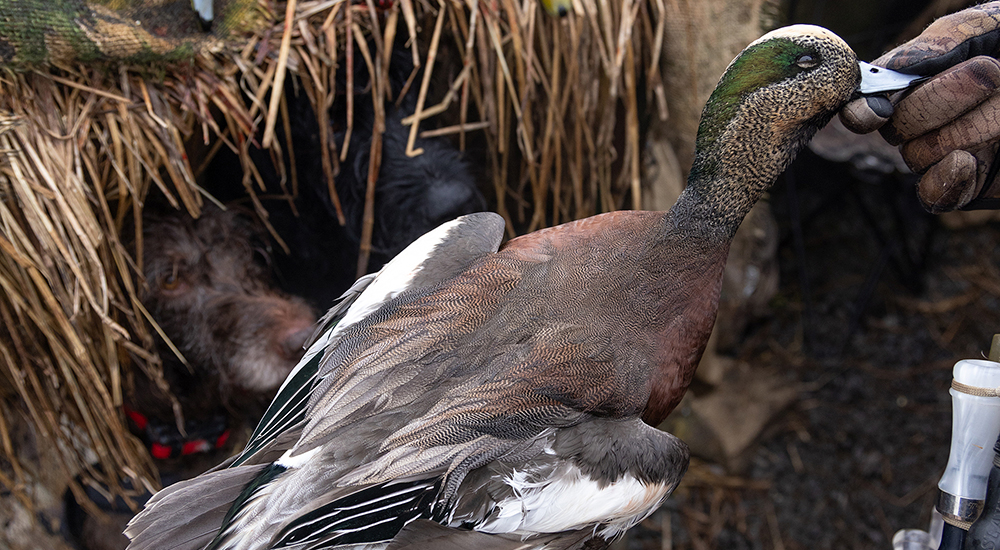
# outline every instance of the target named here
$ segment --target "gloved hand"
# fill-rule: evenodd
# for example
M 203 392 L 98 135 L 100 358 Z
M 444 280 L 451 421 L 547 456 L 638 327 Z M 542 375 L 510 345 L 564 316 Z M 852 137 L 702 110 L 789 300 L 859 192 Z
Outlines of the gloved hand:
M 909 93 L 903 92 L 891 98 L 893 106 L 883 98 L 862 98 L 851 102 L 840 115 L 845 126 L 860 134 L 880 127 L 883 138 L 895 145 L 901 144 L 902 157 L 913 171 L 922 175 L 916 192 L 928 212 L 939 213 L 957 209 L 1000 208 L 1000 183 L 996 176 L 1000 163 L 996 158 L 1000 135 L 1000 62 L 996 58 L 1000 52 L 1000 1 L 994 1 L 960 11 L 937 20 L 916 38 L 899 46 L 875 60 L 873 64 L 908 74 L 934 75 Z

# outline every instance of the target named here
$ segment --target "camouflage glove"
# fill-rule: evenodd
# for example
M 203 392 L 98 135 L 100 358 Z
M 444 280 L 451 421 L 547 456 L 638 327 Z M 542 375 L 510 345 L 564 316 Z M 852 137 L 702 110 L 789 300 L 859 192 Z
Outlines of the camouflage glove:
M 935 75 L 911 92 L 892 97 L 892 105 L 883 98 L 862 98 L 851 102 L 840 115 L 847 127 L 859 133 L 871 131 L 880 126 L 883 137 L 892 144 L 899 145 L 904 159 L 913 171 L 922 175 L 916 192 L 928 212 L 937 213 L 958 209 L 1000 208 L 1000 184 L 995 176 L 1000 166 L 996 159 L 1000 133 L 1000 65 L 996 58 L 1000 49 L 1000 1 L 993 1 L 937 19 L 921 35 L 881 56 L 873 64 L 908 74 Z

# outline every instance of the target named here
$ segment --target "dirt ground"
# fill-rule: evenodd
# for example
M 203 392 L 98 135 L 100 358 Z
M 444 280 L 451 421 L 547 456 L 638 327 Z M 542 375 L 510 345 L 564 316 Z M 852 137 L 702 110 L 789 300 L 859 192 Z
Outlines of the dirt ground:
M 893 532 L 902 528 L 927 528 L 950 443 L 950 370 L 958 359 L 983 357 L 1000 325 L 1000 224 L 992 223 L 961 229 L 946 228 L 944 221 L 923 212 L 915 200 L 912 176 L 862 177 L 846 165 L 831 164 L 806 151 L 774 190 L 770 201 L 780 228 L 781 285 L 768 316 L 752 325 L 733 355 L 761 372 L 776 373 L 799 394 L 790 407 L 772 421 L 742 458 L 743 471 L 733 473 L 697 458 L 671 501 L 616 546 L 623 549 L 890 549 Z

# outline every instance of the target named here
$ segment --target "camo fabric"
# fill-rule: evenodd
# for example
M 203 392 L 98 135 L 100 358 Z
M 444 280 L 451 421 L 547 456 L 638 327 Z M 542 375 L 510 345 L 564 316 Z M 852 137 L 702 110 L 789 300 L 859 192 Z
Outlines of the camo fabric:
M 253 30 L 265 22 L 265 17 L 257 8 L 257 0 L 215 0 L 213 21 L 203 22 L 188 0 L 0 0 L 0 65 L 18 69 L 27 69 L 48 66 L 67 66 L 77 63 L 108 62 L 131 63 L 165 63 L 189 59 L 203 49 L 219 47 L 220 42 Z

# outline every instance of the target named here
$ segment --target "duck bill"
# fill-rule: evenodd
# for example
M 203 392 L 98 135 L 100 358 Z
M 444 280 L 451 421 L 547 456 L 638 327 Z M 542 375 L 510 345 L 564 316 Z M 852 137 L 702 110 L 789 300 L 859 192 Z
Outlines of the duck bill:
M 862 78 L 859 87 L 859 91 L 863 94 L 869 94 L 902 90 L 907 88 L 928 78 L 916 75 L 908 75 L 880 67 L 863 62 L 859 62 Z

